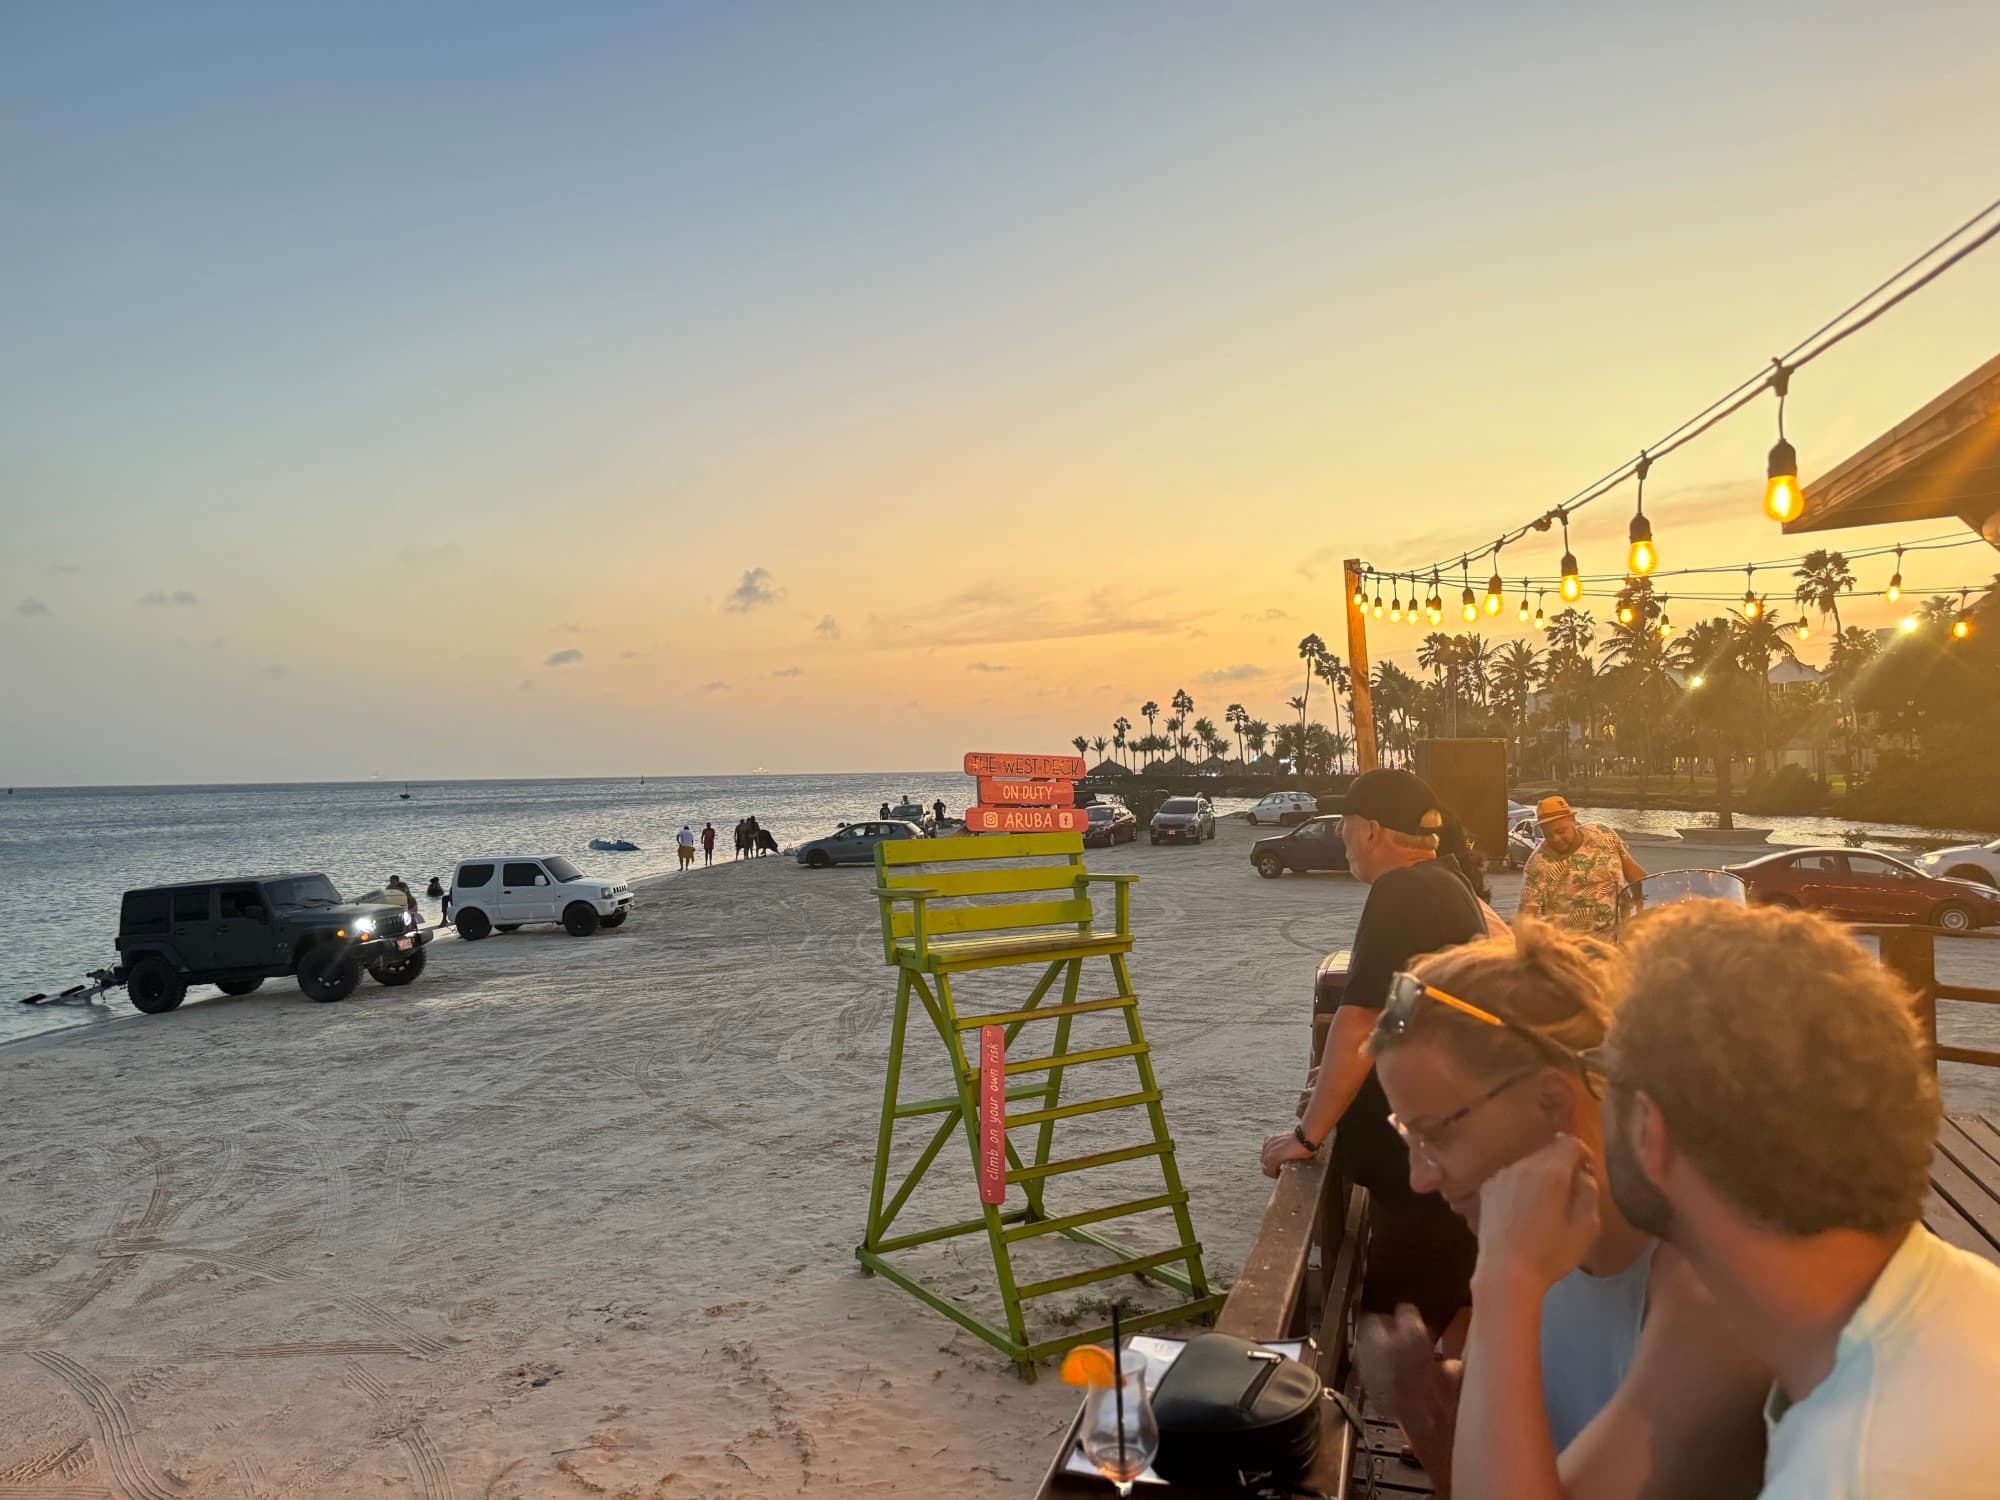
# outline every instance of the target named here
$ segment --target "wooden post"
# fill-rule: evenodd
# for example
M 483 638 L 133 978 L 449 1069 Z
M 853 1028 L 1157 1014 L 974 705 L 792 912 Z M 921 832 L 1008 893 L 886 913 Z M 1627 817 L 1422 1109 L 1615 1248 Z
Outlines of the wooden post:
M 1353 601 L 1363 578 L 1359 559 L 1347 559 L 1344 564 L 1344 602 L 1346 610 L 1348 659 L 1352 684 L 1352 709 L 1358 769 L 1364 773 L 1378 767 L 1377 742 L 1369 676 L 1365 609 Z
M 1874 928 L 1880 961 L 1908 986 L 1913 993 L 1914 1012 L 1921 1032 L 1930 1050 L 1930 1060 L 1935 1072 L 1937 1041 L 1936 1014 L 1937 988 L 1933 934 L 1928 928 Z

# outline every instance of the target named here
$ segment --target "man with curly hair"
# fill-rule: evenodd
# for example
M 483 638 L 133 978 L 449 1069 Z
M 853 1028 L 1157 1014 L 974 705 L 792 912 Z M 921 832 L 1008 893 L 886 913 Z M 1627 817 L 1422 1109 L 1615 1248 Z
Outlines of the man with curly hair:
M 1612 1198 L 1628 1223 L 1665 1240 L 1689 1259 L 1738 1334 L 1776 1373 L 1766 1405 L 1765 1496 L 1772 1500 L 1909 1495 L 1972 1497 L 1998 1493 L 1993 1409 L 2000 1386 L 2000 1268 L 1937 1239 L 1920 1223 L 1940 1111 L 1939 1093 L 1904 990 L 1835 925 L 1810 914 L 1700 902 L 1662 908 L 1635 925 L 1624 948 L 1629 972 L 1607 1041 L 1606 1173 Z M 1556 1242 L 1595 1197 L 1588 1175 L 1549 1184 L 1543 1213 L 1519 1216 Z

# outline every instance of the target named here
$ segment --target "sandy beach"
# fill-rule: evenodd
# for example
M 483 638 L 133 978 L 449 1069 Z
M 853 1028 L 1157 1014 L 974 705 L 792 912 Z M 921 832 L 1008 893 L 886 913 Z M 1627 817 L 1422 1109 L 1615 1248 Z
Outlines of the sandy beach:
M 444 938 L 419 984 L 314 1006 L 291 986 L 0 1047 L 0 1200 L 0 1496 L 538 1496 L 1021 1495 L 1038 1478 L 1075 1395 L 1049 1375 L 1027 1384 L 996 1353 L 856 1265 L 892 995 L 864 870 L 814 872 L 769 859 L 648 881 L 633 922 L 587 941 L 534 930 L 474 945 Z M 1213 846 L 1096 851 L 1093 868 L 1136 871 L 1134 975 L 1211 1276 L 1227 1284 L 1247 1247 L 1269 1188 L 1255 1165 L 1262 1131 L 1284 1123 L 1302 1071 L 1313 966 L 1350 937 L 1365 889 L 1340 875 L 1258 880 L 1245 859 L 1254 831 L 1232 817 Z M 1945 1078 L 1952 1107 L 2000 1110 L 2000 1078 L 1954 1067 Z M 969 1296 L 985 1283 L 975 1241 L 928 1262 Z M 1942 967 L 1993 985 L 1999 945 L 1965 943 Z M 1947 1010 L 1949 1035 L 2000 1045 L 2000 1022 Z M 937 1178 L 972 1199 L 970 1164 L 947 1155 Z M 1080 1120 L 1073 1145 L 1113 1144 L 1120 1127 Z M 1045 1304 L 1043 1316 L 1084 1316 L 1089 1289 Z M 1634 850 L 1650 866 L 1704 862 L 1662 846 Z M 1518 877 L 1498 877 L 1496 906 L 1511 912 Z

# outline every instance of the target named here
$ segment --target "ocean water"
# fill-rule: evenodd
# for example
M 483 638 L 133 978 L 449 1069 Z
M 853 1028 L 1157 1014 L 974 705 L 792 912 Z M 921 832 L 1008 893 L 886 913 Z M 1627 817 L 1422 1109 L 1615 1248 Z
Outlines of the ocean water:
M 874 817 L 884 801 L 943 799 L 959 815 L 975 796 L 971 779 L 954 771 L 794 776 L 681 777 L 409 784 L 410 801 L 399 800 L 403 785 L 386 782 L 153 788 L 20 789 L 0 797 L 0 1040 L 92 1018 L 83 1006 L 29 1007 L 17 1003 L 27 993 L 59 991 L 112 964 L 120 898 L 127 888 L 186 880 L 323 870 L 346 895 L 368 891 L 399 873 L 420 895 L 432 874 L 447 880 L 458 859 L 484 853 L 564 854 L 586 872 L 630 879 L 670 870 L 679 827 L 714 822 L 719 834 L 718 859 L 733 857 L 733 824 L 751 814 L 785 846 L 832 831 L 839 822 Z M 625 839 L 642 846 L 637 853 L 593 853 L 591 839 Z M 121 991 L 107 997 L 113 1014 L 131 1012 Z M 436 903 L 424 900 L 427 919 L 436 920 Z

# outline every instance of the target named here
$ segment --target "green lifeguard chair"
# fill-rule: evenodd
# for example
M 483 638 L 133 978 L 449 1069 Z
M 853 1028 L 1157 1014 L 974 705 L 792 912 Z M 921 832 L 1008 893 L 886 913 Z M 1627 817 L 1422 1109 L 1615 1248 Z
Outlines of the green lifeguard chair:
M 1120 1319 L 1127 1332 L 1206 1316 L 1224 1300 L 1209 1289 L 1128 970 L 1131 875 L 1092 875 L 1084 868 L 1080 833 L 1054 833 L 895 841 L 878 844 L 875 857 L 885 961 L 897 970 L 897 987 L 865 1238 L 855 1251 L 859 1261 L 1013 1358 L 1032 1379 L 1035 1360 L 1110 1336 L 1108 1324 L 1031 1339 L 1022 1306 L 1033 1299 L 1132 1274 L 1163 1284 L 1186 1299 Z M 1006 1324 L 1000 1328 L 891 1263 L 891 1255 L 940 1241 L 983 1232 L 991 1252 Z M 1008 1206 L 981 1201 L 978 1032 L 988 1026 L 1003 1028 L 1006 1042 L 1005 1190 L 1023 1200 Z M 897 1231 L 897 1219 L 954 1134 L 963 1131 L 973 1168 L 960 1179 L 977 1216 L 933 1227 Z M 901 1088 L 913 994 L 945 1047 L 956 1091 L 947 1097 L 904 1101 Z M 1112 1253 L 1112 1262 L 1034 1281 L 1017 1280 L 1014 1257 L 1021 1242 L 1053 1233 Z M 1043 967 L 1027 998 L 1004 1009 L 961 1010 L 955 982 L 966 975 L 1025 966 Z M 1139 1140 L 1110 1149 L 1056 1157 L 1058 1122 L 1088 1115 L 1122 1115 L 1137 1123 Z M 1122 1202 L 1082 1201 L 1078 1189 L 1092 1170 L 1150 1159 L 1158 1162 L 1160 1190 Z M 1141 1254 L 1092 1227 L 1155 1210 L 1172 1216 L 1173 1247 Z M 1079 1069 L 1128 1065 L 1136 1071 L 1136 1089 L 1063 1101 L 1064 1080 Z M 893 1192 L 891 1155 L 899 1124 L 931 1116 L 942 1117 Z M 1096 1014 L 1123 1019 L 1123 1042 L 1071 1050 L 1072 1023 Z M 1112 994 L 1082 999 L 1086 961 L 1109 960 Z M 1116 928 L 1096 930 L 1091 885 L 1113 886 Z M 1013 1043 L 1026 1028 L 1053 1022 L 1051 1044 L 1013 1056 Z M 1033 1150 L 1024 1156 L 1010 1137 L 1033 1129 Z M 1061 999 L 1045 1004 L 1060 979 Z

